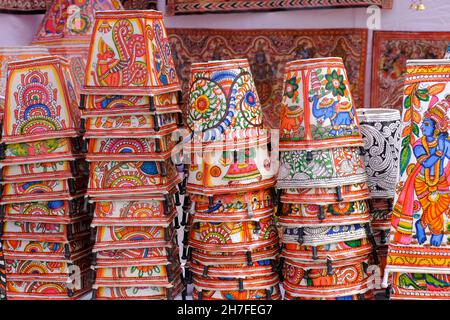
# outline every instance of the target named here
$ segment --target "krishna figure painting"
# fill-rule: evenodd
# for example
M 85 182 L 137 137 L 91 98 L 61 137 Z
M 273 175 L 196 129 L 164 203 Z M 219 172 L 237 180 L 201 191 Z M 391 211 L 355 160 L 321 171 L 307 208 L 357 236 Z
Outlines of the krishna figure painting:
M 450 73 L 450 60 L 410 60 L 407 64 L 403 102 L 403 123 L 401 149 L 399 166 L 400 171 L 392 217 L 392 225 L 384 283 L 387 287 L 389 277 L 391 280 L 391 299 L 450 299 L 450 286 L 448 280 L 450 273 L 450 144 L 449 132 L 450 126 L 450 82 L 448 74 Z M 422 286 L 422 279 L 440 279 L 444 282 L 437 281 L 432 283 L 427 280 L 427 286 Z

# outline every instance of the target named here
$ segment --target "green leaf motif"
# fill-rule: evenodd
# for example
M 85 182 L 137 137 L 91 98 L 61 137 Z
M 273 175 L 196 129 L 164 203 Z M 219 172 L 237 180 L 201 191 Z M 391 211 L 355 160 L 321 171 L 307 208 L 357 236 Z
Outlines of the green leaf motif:
M 418 125 L 415 123 L 413 123 L 412 126 L 412 131 L 416 137 L 418 137 L 420 133 Z
M 411 107 L 411 96 L 407 96 L 404 101 L 404 105 L 405 109 L 407 109 Z
M 410 161 L 411 155 L 411 149 L 409 145 L 407 146 L 402 148 L 400 162 L 400 175 L 403 175 Z

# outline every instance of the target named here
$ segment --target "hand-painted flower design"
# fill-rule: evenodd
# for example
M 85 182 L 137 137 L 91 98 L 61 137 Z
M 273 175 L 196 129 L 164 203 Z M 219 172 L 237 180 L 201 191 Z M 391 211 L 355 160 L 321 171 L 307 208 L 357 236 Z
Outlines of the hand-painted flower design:
M 207 111 L 210 105 L 210 103 L 208 97 L 205 95 L 201 95 L 195 100 L 194 107 L 198 112 L 203 114 L 204 113 Z
M 256 98 L 255 94 L 251 91 L 248 91 L 245 95 L 245 100 L 247 104 L 251 107 L 254 107 L 256 104 Z
M 285 82 L 285 86 L 284 95 L 291 99 L 295 99 L 298 95 L 299 81 L 297 81 L 297 77 L 294 76 Z
M 334 97 L 335 96 L 339 96 L 337 95 L 344 96 L 345 94 L 346 86 L 344 82 L 344 76 L 339 74 L 335 69 L 331 74 L 324 75 L 327 82 L 326 87 L 327 90 L 331 90 Z

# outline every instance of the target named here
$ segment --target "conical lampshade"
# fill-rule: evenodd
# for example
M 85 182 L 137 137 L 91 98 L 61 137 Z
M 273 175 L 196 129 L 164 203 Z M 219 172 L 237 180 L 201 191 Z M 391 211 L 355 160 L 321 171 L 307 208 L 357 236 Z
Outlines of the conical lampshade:
M 3 141 L 7 144 L 22 142 L 29 142 L 54 138 L 76 137 L 78 133 L 78 125 L 80 117 L 78 107 L 78 98 L 75 92 L 68 61 L 62 58 L 49 56 L 40 58 L 9 63 L 4 115 L 3 136 Z
M 96 13 L 95 23 L 89 51 L 83 94 L 112 95 L 156 95 L 180 90 L 181 86 L 177 76 L 161 12 L 149 10 L 151 11 L 106 11 Z
M 285 85 L 281 107 L 280 142 L 280 150 L 285 151 L 295 149 L 309 150 L 326 149 L 331 147 L 350 146 L 363 146 L 363 141 L 360 132 L 353 99 L 347 74 L 341 58 L 319 58 L 313 59 L 293 61 L 286 64 L 285 73 Z
M 261 106 L 247 59 L 236 59 L 234 60 L 214 61 L 192 64 L 191 73 L 190 92 L 189 96 L 187 122 L 189 128 L 193 131 L 192 148 L 206 148 L 222 142 L 226 148 L 237 147 L 252 143 L 267 143 L 267 132 L 263 127 L 263 116 Z
M 390 273 L 417 273 L 426 274 L 429 282 L 436 274 L 450 274 L 449 265 L 450 241 L 448 235 L 448 228 L 450 224 L 448 209 L 450 205 L 449 162 L 450 143 L 448 137 L 448 131 L 450 127 L 450 60 L 409 60 L 407 64 L 403 102 L 403 127 L 401 141 L 400 164 L 400 174 L 397 185 L 393 211 L 388 260 L 385 276 L 385 282 Z M 434 298 L 438 294 L 442 299 L 450 297 L 449 290 L 428 290 L 426 284 L 423 289 L 396 282 L 393 286 L 394 291 L 393 298 L 412 297 Z M 406 281 L 423 281 L 403 276 Z

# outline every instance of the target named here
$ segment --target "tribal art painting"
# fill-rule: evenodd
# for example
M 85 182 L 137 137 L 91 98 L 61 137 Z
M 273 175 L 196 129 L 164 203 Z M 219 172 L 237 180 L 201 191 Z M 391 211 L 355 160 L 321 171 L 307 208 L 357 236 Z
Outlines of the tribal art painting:
M 327 8 L 354 7 L 365 7 L 375 5 L 382 7 L 384 9 L 391 9 L 393 4 L 393 0 L 168 0 L 167 11 L 169 15 L 208 13 L 224 13 L 233 12 L 256 11 L 266 11 L 283 10 L 304 9 Z
M 389 107 L 402 110 L 404 75 L 406 71 L 406 61 L 412 59 L 442 59 L 445 55 L 448 44 L 450 41 L 450 32 L 392 32 L 379 31 L 374 32 L 372 65 L 371 102 L 371 107 Z
M 248 58 L 253 76 L 264 113 L 265 125 L 272 128 L 278 128 L 280 109 L 283 87 L 283 75 L 286 62 L 294 60 L 322 57 L 342 57 L 346 68 L 353 96 L 357 105 L 362 105 L 364 98 L 364 78 L 367 47 L 367 29 L 332 29 L 310 30 L 235 30 L 191 29 L 168 29 L 169 36 L 177 72 L 182 81 L 184 94 L 189 93 L 190 67 L 192 63 L 213 60 L 224 60 L 238 58 Z M 187 96 L 182 100 L 187 101 Z

